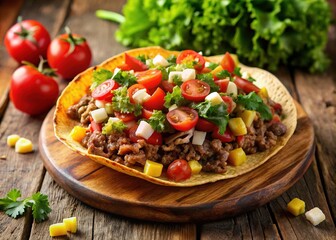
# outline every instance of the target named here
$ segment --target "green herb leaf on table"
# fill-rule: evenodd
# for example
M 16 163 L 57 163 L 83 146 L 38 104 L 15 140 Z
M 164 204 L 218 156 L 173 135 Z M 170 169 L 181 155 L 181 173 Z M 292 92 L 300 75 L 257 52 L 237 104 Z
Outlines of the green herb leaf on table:
M 261 118 L 267 120 L 271 120 L 272 118 L 272 114 L 270 108 L 263 102 L 262 98 L 258 96 L 255 92 L 251 92 L 247 95 L 243 95 L 239 94 L 235 102 L 238 104 L 242 105 L 245 109 L 252 110 L 254 110 L 260 113 Z

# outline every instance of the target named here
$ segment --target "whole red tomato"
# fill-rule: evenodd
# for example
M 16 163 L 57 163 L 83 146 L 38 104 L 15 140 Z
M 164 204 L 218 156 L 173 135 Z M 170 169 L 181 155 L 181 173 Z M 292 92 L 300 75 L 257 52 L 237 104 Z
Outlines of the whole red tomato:
M 41 55 L 44 59 L 47 54 L 47 49 L 51 41 L 50 36 L 48 32 L 42 24 L 37 21 L 33 20 L 23 20 L 25 21 L 20 21 L 11 27 L 7 32 L 5 38 L 5 45 L 8 52 L 11 57 L 21 64 L 22 61 L 27 61 L 32 63 L 36 65 L 39 61 Z
M 70 30 L 66 29 L 67 33 L 59 36 L 52 41 L 48 49 L 47 56 L 48 61 L 49 65 L 53 68 L 65 79 L 71 79 L 81 72 L 88 68 L 90 66 L 92 57 L 91 50 L 87 42 L 84 38 L 79 35 L 70 33 Z
M 42 68 L 37 69 L 36 67 L 28 65 L 23 65 L 16 70 L 13 74 L 11 79 L 10 88 L 10 98 L 14 105 L 17 109 L 30 115 L 35 115 L 46 112 L 48 110 L 52 107 L 58 98 L 59 90 L 57 82 L 50 76 L 45 75 L 41 69 Z

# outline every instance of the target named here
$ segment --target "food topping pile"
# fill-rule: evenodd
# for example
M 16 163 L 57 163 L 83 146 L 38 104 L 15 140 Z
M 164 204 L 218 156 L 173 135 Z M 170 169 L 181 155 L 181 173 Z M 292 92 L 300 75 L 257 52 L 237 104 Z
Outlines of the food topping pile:
M 112 71 L 102 68 L 94 69 L 91 87 L 87 94 L 77 103 L 69 108 L 67 112 L 69 117 L 80 122 L 80 125 L 74 127 L 70 136 L 88 149 L 88 153 L 105 157 L 127 166 L 142 166 L 145 174 L 155 177 L 165 176 L 172 181 L 183 181 L 200 172 L 225 173 L 227 164 L 237 166 L 246 162 L 246 155 L 264 151 L 275 145 L 278 137 L 286 133 L 286 126 L 281 122 L 282 114 L 282 105 L 271 100 L 265 87 L 259 88 L 253 83 L 255 79 L 247 72 L 243 72 L 230 54 L 226 53 L 219 64 L 207 61 L 201 54 L 191 50 L 186 50 L 166 58 L 158 54 L 153 58 L 143 55 L 134 57 L 125 52 L 125 62 Z

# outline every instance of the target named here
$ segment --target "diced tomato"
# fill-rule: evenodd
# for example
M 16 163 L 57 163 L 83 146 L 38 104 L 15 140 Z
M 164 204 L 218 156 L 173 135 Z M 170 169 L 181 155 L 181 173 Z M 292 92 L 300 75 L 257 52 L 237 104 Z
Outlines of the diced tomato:
M 135 134 L 138 127 L 137 123 L 136 125 L 132 126 L 128 131 L 129 137 L 131 141 L 135 143 L 139 141 L 137 140 L 143 139 L 148 143 L 154 145 L 162 145 L 162 136 L 161 134 L 157 132 L 153 132 L 153 133 L 147 140 L 139 136 L 135 136 L 137 135 Z
M 239 135 L 241 136 L 236 136 L 236 140 L 238 144 L 240 147 L 243 146 L 244 140 L 244 135 Z
M 274 110 L 274 112 L 280 115 L 281 115 L 282 111 L 282 105 L 279 103 L 273 102 L 275 103 L 271 104 L 271 106 Z
M 152 116 L 153 112 L 152 110 L 147 110 L 149 109 L 142 108 L 142 118 L 148 119 Z
M 205 74 L 203 73 L 208 73 L 212 71 L 213 70 L 207 67 L 204 67 L 201 71 L 200 73 Z
M 185 64 L 192 63 L 194 67 L 195 70 L 200 71 L 204 68 L 205 62 L 205 60 L 202 55 L 192 50 L 183 50 L 178 56 L 176 62 L 178 64 Z
M 135 103 L 133 99 L 133 97 L 134 93 L 141 89 L 145 89 L 145 86 L 141 84 L 135 84 L 131 86 L 127 89 L 129 98 L 130 98 L 130 102 L 133 103 Z
M 222 96 L 222 98 L 225 103 L 227 107 L 227 111 L 229 114 L 233 111 L 236 106 L 236 104 L 230 96 Z
M 162 81 L 161 84 L 162 88 L 167 92 L 168 92 L 172 93 L 173 91 L 174 86 L 175 86 L 174 84 L 167 81 Z
M 224 71 L 225 70 L 226 70 L 230 72 L 231 73 L 233 73 L 235 68 L 235 63 L 233 59 L 229 53 L 227 52 L 226 52 L 221 61 L 221 63 L 220 63 Z
M 228 85 L 230 81 L 229 79 L 219 79 L 221 80 L 217 80 L 216 79 L 215 84 L 219 86 L 220 90 L 218 91 L 223 92 L 225 93 L 227 90 Z
M 274 114 L 272 120 L 270 122 L 271 124 L 277 122 L 281 122 L 280 116 L 278 114 Z
M 207 83 L 200 80 L 194 79 L 192 80 L 188 80 L 186 81 L 181 85 L 182 95 L 185 99 L 196 102 L 200 102 L 204 100 L 206 96 L 210 93 L 210 87 Z
M 162 73 L 160 70 L 156 69 L 151 69 L 144 71 L 140 72 L 136 72 L 135 74 L 138 83 L 143 85 L 148 89 L 152 89 L 158 87 L 162 79 Z
M 129 66 L 129 68 L 135 71 L 144 71 L 148 69 L 148 66 L 136 58 L 129 55 L 130 54 L 125 53 L 125 64 Z
M 111 101 L 111 100 L 113 96 L 112 90 L 118 89 L 120 85 L 115 81 L 111 79 L 104 82 L 99 85 L 93 90 L 92 95 L 93 98 L 98 100 Z
M 199 118 L 195 128 L 200 131 L 208 132 L 212 132 L 216 127 L 217 126 L 213 123 L 203 118 Z
M 164 101 L 165 93 L 161 88 L 157 88 L 155 92 L 151 95 L 151 97 L 144 102 L 143 105 L 146 109 L 151 110 L 162 110 L 164 106 L 165 100 Z
M 90 132 L 98 131 L 101 132 L 102 130 L 102 124 L 100 123 L 94 122 L 96 121 L 91 121 L 90 126 L 89 124 L 89 128 Z
M 114 112 L 114 115 L 118 118 L 122 120 L 122 121 L 126 123 L 127 122 L 128 122 L 132 121 L 136 119 L 136 116 L 132 113 L 126 113 Z
M 214 138 L 218 139 L 223 142 L 225 143 L 234 141 L 235 137 L 234 136 L 230 129 L 227 126 L 226 132 L 225 130 L 224 134 L 220 134 L 219 132 L 219 128 L 217 126 L 216 129 L 213 131 L 212 136 Z
M 238 88 L 242 89 L 245 93 L 256 92 L 256 93 L 260 91 L 260 88 L 259 88 L 251 82 L 238 76 L 235 76 L 234 81 Z
M 195 110 L 188 107 L 179 107 L 167 113 L 166 117 L 168 121 L 172 126 L 174 128 L 179 131 L 187 131 L 195 127 L 199 119 L 198 114 Z
M 176 159 L 168 166 L 167 171 L 167 175 L 168 179 L 178 182 L 181 181 L 186 180 L 190 178 L 192 173 L 191 168 L 186 160 L 182 159 Z
M 122 64 L 116 67 L 122 70 L 123 71 L 128 71 L 132 70 L 130 66 L 125 63 L 123 64 Z

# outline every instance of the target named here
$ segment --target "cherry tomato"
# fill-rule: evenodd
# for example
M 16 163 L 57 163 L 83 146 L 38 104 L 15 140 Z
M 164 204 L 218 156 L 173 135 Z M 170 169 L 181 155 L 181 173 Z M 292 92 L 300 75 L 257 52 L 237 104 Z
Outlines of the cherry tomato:
M 167 171 L 167 175 L 168 179 L 178 182 L 181 181 L 186 180 L 190 178 L 192 173 L 191 168 L 186 160 L 182 159 L 176 159 L 168 166 Z
M 151 69 L 144 71 L 140 72 L 136 72 L 135 74 L 138 83 L 143 85 L 148 89 L 152 89 L 158 87 L 162 79 L 162 73 L 160 70 L 156 69 Z
M 91 50 L 87 42 L 84 38 L 77 34 L 73 34 L 67 29 L 67 33 L 59 36 L 53 40 L 49 46 L 47 54 L 48 63 L 52 68 L 56 69 L 59 74 L 65 79 L 71 79 L 81 72 L 85 70 L 90 66 L 92 57 Z
M 151 95 L 151 97 L 144 102 L 143 105 L 146 109 L 151 110 L 162 110 L 164 106 L 165 100 L 164 101 L 165 93 L 161 88 L 157 88 L 155 92 Z
M 194 67 L 195 70 L 202 71 L 202 68 L 203 70 L 205 64 L 205 60 L 202 55 L 192 50 L 183 50 L 178 56 L 176 62 L 178 64 L 185 64 L 192 63 Z
M 52 107 L 58 98 L 59 90 L 57 82 L 51 77 L 44 74 L 42 70 L 29 65 L 24 65 L 15 70 L 11 78 L 10 89 L 10 98 L 14 105 L 17 109 L 30 115 L 35 115 L 46 112 L 48 110 Z
M 236 106 L 236 104 L 230 96 L 223 96 L 220 98 L 222 98 L 227 107 L 227 113 L 230 113 L 228 114 L 232 113 L 232 112 Z
M 147 140 L 145 139 L 145 141 L 150 144 L 155 145 L 162 145 L 162 136 L 161 134 L 157 132 L 153 132 L 153 133 Z M 135 143 L 139 141 L 137 140 L 143 139 L 145 138 L 140 137 L 141 136 L 136 136 L 135 134 L 138 127 L 138 125 L 133 125 L 129 130 L 129 137 L 131 141 Z
M 122 121 L 126 123 L 126 122 L 130 122 L 136 119 L 136 116 L 132 113 L 126 113 L 114 112 L 114 115 L 118 118 L 122 120 Z
M 141 89 L 145 89 L 145 86 L 141 84 L 135 84 L 131 86 L 127 89 L 129 98 L 130 98 L 130 102 L 132 103 L 136 103 L 135 102 L 133 98 L 134 93 Z
M 222 80 L 217 80 L 216 79 L 215 84 L 219 86 L 220 90 L 218 91 L 223 92 L 225 93 L 227 90 L 228 85 L 230 81 L 229 79 L 220 79 Z
M 118 65 L 117 68 L 121 69 L 123 71 L 128 71 L 132 70 L 130 66 L 124 63 L 125 64 Z
M 166 117 L 168 121 L 172 126 L 174 128 L 179 131 L 187 131 L 195 127 L 198 121 L 198 114 L 195 110 L 188 107 L 180 107 L 168 112 L 166 116 Z
M 92 93 L 92 96 L 94 99 L 108 101 L 110 102 L 113 96 L 112 90 L 118 89 L 120 85 L 115 81 L 111 79 L 102 83 L 95 88 Z
M 217 126 L 216 129 L 213 131 L 212 136 L 212 137 L 220 140 L 220 141 L 225 143 L 234 141 L 235 138 L 233 134 L 229 128 L 227 128 L 225 132 L 223 133 L 225 134 L 221 134 L 219 133 L 219 129 Z
M 213 123 L 203 118 L 199 118 L 195 128 L 200 131 L 208 132 L 212 132 L 216 127 L 217 126 Z
M 33 20 L 24 20 L 13 25 L 7 32 L 4 41 L 7 50 L 10 56 L 16 60 L 20 65 L 22 61 L 26 61 L 36 65 L 40 62 L 40 56 L 45 58 L 47 54 L 47 48 L 51 41 L 49 33 L 43 25 L 37 21 Z
M 148 119 L 152 116 L 153 112 L 152 110 L 147 110 L 149 109 L 142 108 L 142 118 Z
M 129 66 L 129 68 L 135 71 L 144 71 L 148 69 L 148 66 L 136 58 L 129 55 L 130 54 L 125 53 L 125 64 Z
M 231 73 L 233 73 L 235 68 L 235 63 L 233 59 L 229 53 L 227 52 L 226 52 L 222 59 L 220 64 L 224 70 L 226 70 L 230 72 Z
M 167 81 L 162 81 L 161 83 L 161 87 L 167 92 L 168 92 L 172 93 L 173 91 L 174 86 L 175 86 L 174 84 Z
M 235 76 L 234 81 L 238 88 L 242 89 L 245 93 L 255 92 L 259 92 L 260 90 L 260 88 L 259 88 L 251 82 L 238 76 Z
M 200 80 L 194 79 L 192 80 L 188 80 L 186 81 L 181 85 L 182 95 L 185 99 L 196 102 L 200 102 L 204 100 L 206 96 L 210 93 L 210 87 L 207 83 Z

